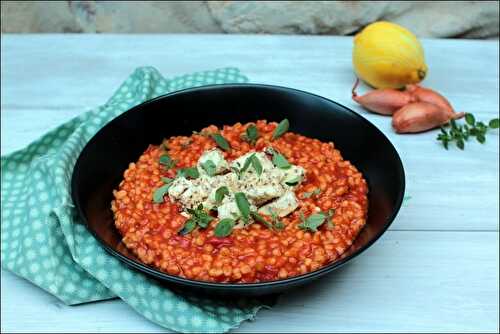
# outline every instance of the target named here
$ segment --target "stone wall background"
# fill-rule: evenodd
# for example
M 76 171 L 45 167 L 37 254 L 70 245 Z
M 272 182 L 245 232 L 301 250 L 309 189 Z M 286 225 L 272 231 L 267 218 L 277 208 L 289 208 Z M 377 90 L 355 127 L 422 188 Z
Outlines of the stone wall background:
M 389 1 L 373 2 L 351 1 L 271 1 L 267 2 L 253 1 L 64 1 L 1 1 L 1 33 L 183 33 L 250 33 L 351 35 L 373 21 L 386 20 L 401 24 L 421 37 L 499 38 L 499 1 L 465 1 L 461 2 L 427 1 Z

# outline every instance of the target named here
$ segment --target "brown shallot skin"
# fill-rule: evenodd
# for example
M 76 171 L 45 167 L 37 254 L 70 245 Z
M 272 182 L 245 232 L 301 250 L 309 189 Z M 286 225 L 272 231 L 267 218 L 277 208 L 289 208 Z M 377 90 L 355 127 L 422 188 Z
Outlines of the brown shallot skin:
M 455 113 L 452 111 L 444 109 L 435 104 L 424 102 L 415 102 L 406 105 L 394 113 L 392 120 L 392 125 L 397 133 L 414 133 L 426 131 L 445 124 L 454 119 L 458 119 L 464 116 L 466 113 Z
M 360 96 L 355 91 L 359 83 L 359 79 L 357 79 L 352 89 L 352 99 L 368 110 L 383 115 L 393 115 L 393 113 L 407 104 L 413 101 L 413 97 L 409 92 L 396 90 L 397 89 L 377 89 Z
M 449 112 L 455 112 L 450 102 L 443 96 L 437 92 L 431 89 L 423 87 L 419 85 L 415 84 L 411 84 L 406 86 L 406 91 L 412 96 L 415 101 L 431 103 L 438 106 L 443 109 Z

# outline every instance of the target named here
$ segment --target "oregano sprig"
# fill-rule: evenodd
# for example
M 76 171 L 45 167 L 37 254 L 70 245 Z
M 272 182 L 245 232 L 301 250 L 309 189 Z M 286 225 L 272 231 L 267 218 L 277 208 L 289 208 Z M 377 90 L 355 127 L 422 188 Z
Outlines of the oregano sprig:
M 466 112 L 465 119 L 466 124 L 457 124 L 456 120 L 451 120 L 449 126 L 449 131 L 447 126 L 442 126 L 436 139 L 442 142 L 443 148 L 448 149 L 450 143 L 454 143 L 459 149 L 464 150 L 466 141 L 468 141 L 470 137 L 475 137 L 478 142 L 482 144 L 486 141 L 486 134 L 489 129 L 499 129 L 499 119 L 496 118 L 489 121 L 488 125 L 480 121 L 476 121 L 474 115 Z
M 214 218 L 204 211 L 203 205 L 199 204 L 197 208 L 193 209 L 187 209 L 187 211 L 191 216 L 185 223 L 183 227 L 179 230 L 178 234 L 183 235 L 187 234 L 193 231 L 197 227 L 201 227 L 199 228 L 205 229 L 208 225 Z

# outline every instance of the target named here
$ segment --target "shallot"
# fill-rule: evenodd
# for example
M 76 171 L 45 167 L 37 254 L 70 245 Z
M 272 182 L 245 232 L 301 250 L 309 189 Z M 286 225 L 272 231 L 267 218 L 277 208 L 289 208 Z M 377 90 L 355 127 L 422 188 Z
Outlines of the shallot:
M 423 87 L 417 84 L 408 84 L 405 89 L 412 96 L 415 101 L 431 103 L 437 105 L 442 109 L 446 110 L 450 112 L 454 112 L 453 108 L 449 101 L 443 96 L 437 92 L 431 89 Z
M 408 104 L 395 112 L 393 116 L 392 125 L 397 133 L 412 133 L 426 131 L 448 123 L 450 120 L 462 118 L 465 114 L 464 112 L 457 113 L 441 107 L 439 105 L 427 102 L 414 102 Z
M 392 115 L 396 111 L 411 102 L 413 102 L 413 97 L 409 92 L 386 88 L 387 89 L 377 89 L 365 94 L 361 96 L 357 95 L 356 90 L 359 83 L 359 79 L 357 79 L 352 89 L 352 99 L 365 108 L 370 111 L 384 115 Z

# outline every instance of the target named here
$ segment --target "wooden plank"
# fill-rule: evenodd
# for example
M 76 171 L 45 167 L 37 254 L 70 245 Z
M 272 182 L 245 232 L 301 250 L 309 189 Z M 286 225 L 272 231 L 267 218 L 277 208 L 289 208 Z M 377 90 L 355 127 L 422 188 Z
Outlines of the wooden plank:
M 317 332 L 416 331 L 499 331 L 498 225 L 499 195 L 498 131 L 488 136 L 486 145 L 471 143 L 464 152 L 454 149 L 445 152 L 435 141 L 436 132 L 407 136 L 396 135 L 390 128 L 390 119 L 365 112 L 350 100 L 350 88 L 353 78 L 350 56 L 352 41 L 349 37 L 294 36 L 183 35 L 1 35 L 1 141 L 2 154 L 21 148 L 48 130 L 84 111 L 103 103 L 136 66 L 154 65 L 167 77 L 219 67 L 236 66 L 253 81 L 288 86 L 305 90 L 333 99 L 358 111 L 386 134 L 401 154 L 407 175 L 407 201 L 390 230 L 382 239 L 354 262 L 307 288 L 285 294 L 275 309 L 260 312 L 255 322 L 243 324 L 239 331 L 313 331 Z M 165 330 L 145 320 L 119 300 L 67 308 L 50 295 L 21 279 L 2 270 L 1 330 L 6 332 L 37 331 L 159 332 Z M 457 109 L 474 113 L 480 120 L 498 117 L 499 84 L 498 41 L 440 40 L 423 40 L 430 72 L 425 84 L 437 89 L 450 99 Z
M 410 331 L 459 332 L 465 331 L 480 332 L 498 332 L 499 315 L 499 273 L 499 232 L 401 232 L 393 231 L 387 233 L 381 240 L 354 261 L 328 276 L 301 289 L 284 294 L 273 309 L 260 311 L 255 321 L 245 323 L 235 332 L 406 332 Z M 161 332 L 165 330 L 153 324 L 135 313 L 125 304 L 118 300 L 71 307 L 63 305 L 50 295 L 11 274 L 2 271 L 2 332 L 117 332 Z

